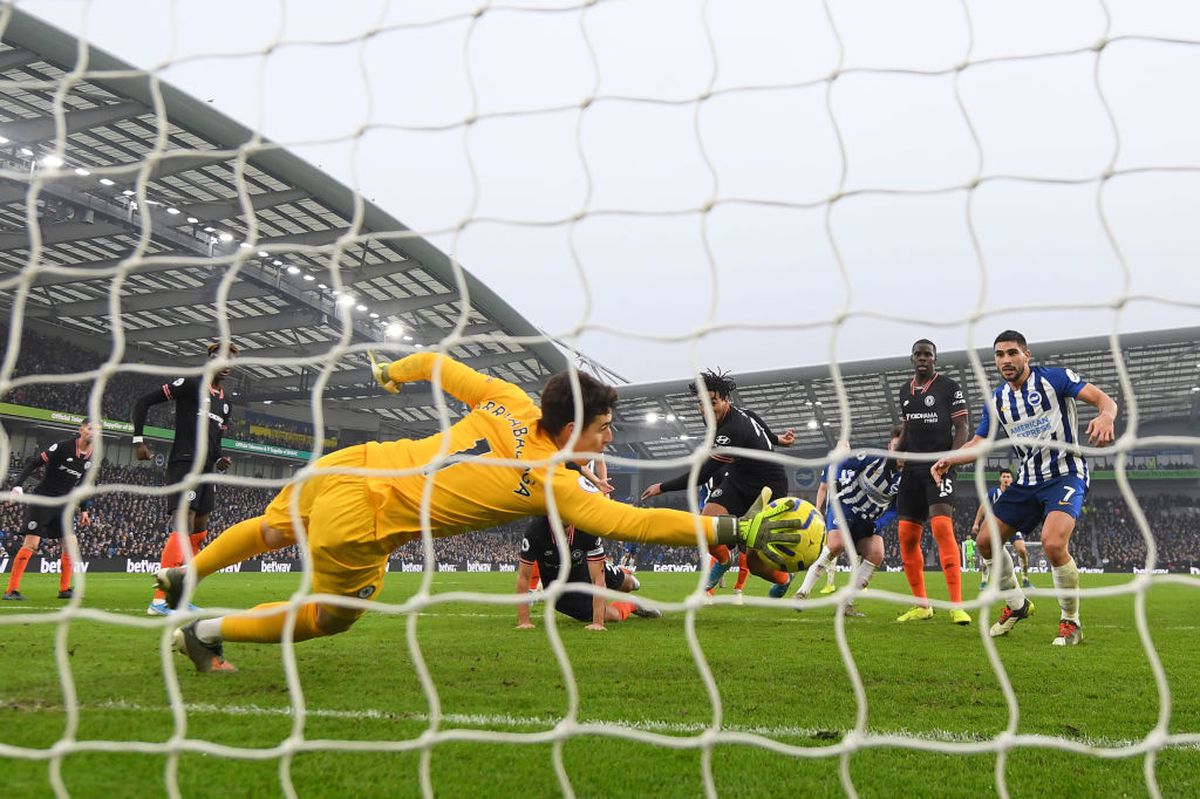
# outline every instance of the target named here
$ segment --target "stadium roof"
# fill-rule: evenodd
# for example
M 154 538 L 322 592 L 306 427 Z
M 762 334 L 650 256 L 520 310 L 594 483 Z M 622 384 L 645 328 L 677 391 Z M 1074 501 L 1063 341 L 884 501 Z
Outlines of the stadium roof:
M 321 171 L 201 103 L 98 50 L 89 48 L 86 72 L 72 76 L 79 53 L 77 39 L 18 10 L 11 10 L 0 53 L 5 90 L 0 99 L 0 314 L 13 316 L 23 276 L 32 276 L 20 313 L 63 330 L 111 341 L 115 335 L 109 293 L 117 292 L 128 360 L 195 363 L 218 332 L 217 292 L 223 287 L 230 335 L 242 350 L 243 400 L 307 403 L 320 356 L 335 344 L 349 322 L 351 343 L 384 342 L 387 323 L 403 326 L 392 338 L 397 353 L 443 340 L 459 324 L 466 340 L 450 348 L 451 354 L 480 370 L 533 389 L 567 364 L 566 355 L 506 302 L 421 237 Z M 336 360 L 324 397 L 371 397 L 357 406 L 386 418 L 392 431 L 423 431 L 438 418 L 426 401 L 382 402 L 364 380 L 365 356 L 358 352 Z M 27 219 L 32 196 L 38 241 Z M 309 366 L 291 360 L 312 357 Z M 279 360 L 254 363 L 253 357 Z
M 757 412 L 777 434 L 792 426 L 797 432 L 796 453 L 826 454 L 843 432 L 836 387 L 829 366 L 822 365 L 732 375 L 738 385 L 734 401 Z M 1134 389 L 1141 420 L 1182 420 L 1194 430 L 1200 419 L 1200 328 L 1127 334 L 1120 337 L 1121 355 Z M 614 445 L 641 458 L 680 457 L 691 452 L 705 432 L 697 401 L 689 391 L 686 379 L 667 382 L 621 386 Z M 913 375 L 909 358 L 899 357 L 839 364 L 849 406 L 852 445 L 883 445 L 899 417 L 896 399 L 899 387 Z M 1130 406 L 1120 387 L 1109 337 L 1100 337 L 1043 343 L 1029 342 L 1037 363 L 1070 367 L 1114 397 L 1122 406 L 1122 424 L 1127 422 Z M 938 369 L 966 388 L 972 423 L 977 425 L 983 396 L 998 383 L 990 348 L 978 350 L 989 384 L 983 387 L 974 377 L 965 351 L 939 353 Z M 1091 419 L 1090 406 L 1082 407 L 1081 422 Z

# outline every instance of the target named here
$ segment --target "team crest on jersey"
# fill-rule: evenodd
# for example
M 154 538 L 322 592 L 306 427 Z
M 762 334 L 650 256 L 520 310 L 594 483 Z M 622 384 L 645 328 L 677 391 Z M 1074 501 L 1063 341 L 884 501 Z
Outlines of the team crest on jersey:
M 172 385 L 177 387 L 183 385 L 186 379 L 181 377 L 173 381 Z
M 924 399 L 924 403 L 926 407 L 931 407 L 936 403 L 936 398 L 932 395 L 927 395 Z
M 36 530 L 38 526 L 38 522 L 35 520 L 31 520 L 28 524 L 28 530 Z
M 189 490 L 186 497 L 189 502 L 194 501 L 197 496 L 196 490 Z
M 1028 400 L 1031 405 L 1040 405 L 1042 400 L 1040 393 L 1035 390 L 1029 391 L 1027 396 Z
M 724 492 L 722 488 L 718 488 L 714 490 L 708 495 L 710 500 L 718 498 L 722 496 Z

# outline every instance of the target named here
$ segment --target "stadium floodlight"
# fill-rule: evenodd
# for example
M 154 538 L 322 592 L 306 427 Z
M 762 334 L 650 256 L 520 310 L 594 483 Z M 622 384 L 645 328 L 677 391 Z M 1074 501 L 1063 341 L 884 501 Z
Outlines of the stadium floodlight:
M 677 418 L 675 414 L 671 413 L 667 413 L 664 419 L 668 422 L 675 422 Z
M 1193 386 L 1191 390 L 1193 393 L 1200 392 L 1200 386 Z
M 658 414 L 654 412 L 647 412 L 645 416 L 645 422 L 648 424 L 654 424 L 658 418 Z
M 110 179 L 106 178 L 100 178 L 98 182 L 102 185 L 112 187 L 116 183 Z
M 214 228 L 210 226 L 206 226 L 203 230 L 208 233 L 216 233 L 215 228 Z
M 132 196 L 136 193 L 131 189 L 127 189 L 122 191 L 122 195 L 125 196 Z
M 181 213 L 179 209 L 174 207 L 167 207 L 166 212 L 171 215 L 177 215 Z
M 292 275 L 300 274 L 301 270 L 298 266 L 292 265 L 287 267 L 287 272 Z
M 369 318 L 374 319 L 379 319 L 380 315 L 376 312 L 370 312 L 369 314 Z
M 808 429 L 813 430 L 818 429 L 818 422 L 814 419 L 810 419 L 807 424 Z
M 355 301 L 353 297 L 349 295 L 342 295 L 337 298 L 337 304 L 342 307 L 347 307 L 355 303 Z
M 388 324 L 385 329 L 385 336 L 394 338 L 402 336 L 404 332 L 404 328 L 402 324 L 393 321 Z M 404 336 L 404 340 L 411 340 L 409 336 Z
M 78 167 L 74 169 L 75 174 L 82 177 L 90 176 L 90 170 L 82 167 Z
M 263 258 L 269 257 L 269 253 L 265 251 L 261 250 L 260 249 L 257 253 L 258 257 Z
M 322 283 L 318 283 L 318 288 L 324 290 L 328 288 L 326 284 Z M 306 276 L 305 280 L 306 279 L 310 279 L 310 278 L 310 276 Z M 312 277 L 311 279 L 315 279 L 315 277 Z
M 272 262 L 274 266 L 279 267 L 283 266 L 283 262 L 277 259 Z
M 681 441 L 685 441 L 690 440 L 691 437 L 688 434 L 684 433 L 679 435 L 679 440 Z
M 234 238 L 233 235 L 227 232 L 221 232 L 219 236 L 220 241 L 224 243 L 228 243 L 232 242 Z
M 190 216 L 186 218 L 189 224 L 195 224 L 199 222 L 198 218 Z
M 0 145 L 2 145 L 10 143 L 10 140 L 5 137 L 1 136 L 0 137 Z
M 239 248 L 242 249 L 250 249 L 251 247 L 250 243 L 245 242 L 241 242 L 240 244 L 239 242 Z
M 33 156 L 35 152 L 31 149 L 26 147 L 22 147 L 19 151 L 21 155 L 29 156 Z
M 304 280 L 309 281 L 314 281 L 316 277 L 310 274 L 305 274 L 304 279 Z
M 413 341 L 413 339 L 411 335 L 404 335 L 403 338 L 404 341 L 409 342 Z
M 366 312 L 369 308 L 364 304 L 360 303 L 355 306 L 357 311 L 362 312 Z
M 43 157 L 41 161 L 44 166 L 52 168 L 58 168 L 65 165 L 65 161 L 60 157 L 54 154 L 50 154 Z

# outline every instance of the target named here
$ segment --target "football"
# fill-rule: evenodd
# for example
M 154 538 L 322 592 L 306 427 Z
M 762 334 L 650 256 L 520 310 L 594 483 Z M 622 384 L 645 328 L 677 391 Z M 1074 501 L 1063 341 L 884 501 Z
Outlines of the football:
M 823 517 L 816 507 L 807 501 L 793 498 L 779 498 L 769 503 L 768 508 L 774 508 L 786 503 L 795 503 L 794 509 L 773 518 L 777 520 L 796 519 L 802 520 L 802 525 L 785 533 L 777 533 L 773 540 L 757 551 L 765 559 L 784 571 L 795 572 L 807 569 L 819 556 L 825 541 L 826 531 Z

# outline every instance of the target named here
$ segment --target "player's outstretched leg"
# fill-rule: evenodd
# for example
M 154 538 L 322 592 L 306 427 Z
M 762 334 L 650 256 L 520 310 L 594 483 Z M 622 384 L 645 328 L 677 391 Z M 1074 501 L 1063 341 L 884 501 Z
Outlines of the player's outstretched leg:
M 710 553 L 714 561 L 709 571 L 706 589 L 709 593 L 714 593 L 725 573 L 733 566 L 733 560 L 729 548 L 723 545 L 710 548 Z
M 261 554 L 288 546 L 295 542 L 290 534 L 264 527 L 263 517 L 259 516 L 234 524 L 219 535 L 215 540 L 196 555 L 191 564 L 198 581 L 222 569 Z M 159 570 L 155 575 L 156 586 L 164 593 L 166 606 L 172 610 L 178 607 L 182 596 L 184 567 L 173 567 Z
M 801 600 L 807 598 L 818 580 L 829 570 L 836 561 L 837 555 L 831 551 L 827 542 L 817 559 L 808 569 L 800 586 L 794 595 L 794 599 Z

